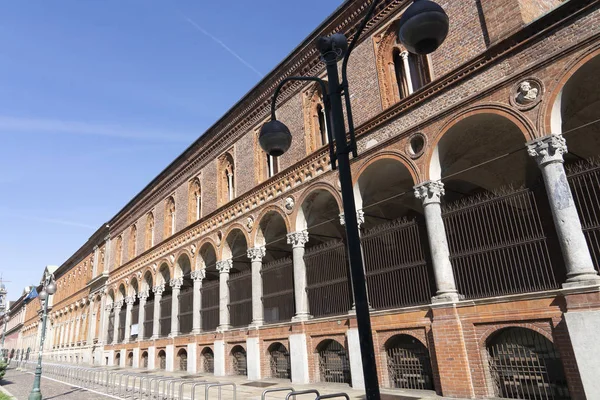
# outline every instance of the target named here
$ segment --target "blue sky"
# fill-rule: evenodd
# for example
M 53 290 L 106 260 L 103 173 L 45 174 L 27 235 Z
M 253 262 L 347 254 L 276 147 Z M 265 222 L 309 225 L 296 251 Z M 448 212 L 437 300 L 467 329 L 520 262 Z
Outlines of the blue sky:
M 221 116 L 341 4 L 343 0 L 231 0 L 227 1 L 185 0 L 29 0 L 1 2 L 0 8 L 0 198 L 0 271 L 9 291 L 9 300 L 17 299 L 25 285 L 38 282 L 46 264 L 59 265 L 84 243 L 100 224 L 108 220 L 171 161 Z

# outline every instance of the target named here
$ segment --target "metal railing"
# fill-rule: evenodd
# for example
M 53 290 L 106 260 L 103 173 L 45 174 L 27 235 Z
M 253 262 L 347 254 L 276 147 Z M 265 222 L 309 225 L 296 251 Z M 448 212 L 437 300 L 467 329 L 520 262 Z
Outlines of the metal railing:
M 231 321 L 231 325 L 235 327 L 246 326 L 250 324 L 252 320 L 252 280 L 251 269 L 249 269 L 244 271 L 231 274 L 228 281 L 230 296 L 229 308 Z
M 326 243 L 307 249 L 304 256 L 307 276 L 307 288 L 310 313 L 315 317 L 344 314 L 351 310 L 351 294 L 349 286 L 347 252 L 343 241 L 331 241 Z
M 289 257 L 286 257 L 263 265 L 261 272 L 263 283 L 263 296 L 262 296 L 264 311 L 264 318 L 266 323 L 271 323 L 283 321 L 289 321 L 294 315 L 295 306 L 294 301 L 293 259 Z
M 165 337 L 169 335 L 171 331 L 172 305 L 172 294 L 167 295 L 162 297 L 161 301 L 160 301 L 159 334 L 161 337 Z
M 179 330 L 181 334 L 186 334 L 192 331 L 193 325 L 193 289 L 188 287 L 182 290 L 179 296 Z
M 428 251 L 428 244 L 425 226 L 416 219 L 391 221 L 377 226 L 362 234 L 362 245 L 364 257 L 367 283 L 370 304 L 375 309 L 385 309 L 429 303 L 432 295 L 435 291 L 431 264 L 427 262 L 425 256 Z
M 214 281 L 204 281 L 201 290 L 201 297 L 202 301 L 201 308 L 202 329 L 205 331 L 212 331 L 216 329 L 219 324 L 219 279 Z

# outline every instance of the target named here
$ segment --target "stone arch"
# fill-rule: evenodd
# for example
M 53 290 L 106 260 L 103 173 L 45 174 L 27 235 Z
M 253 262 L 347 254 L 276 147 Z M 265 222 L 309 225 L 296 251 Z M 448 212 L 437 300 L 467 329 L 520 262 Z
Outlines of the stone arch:
M 296 209 L 290 218 L 293 223 L 294 229 L 296 232 L 307 228 L 307 221 L 306 214 L 308 210 L 304 207 L 309 201 L 314 200 L 310 198 L 313 197 L 319 192 L 325 193 L 332 198 L 338 210 L 343 210 L 341 197 L 336 189 L 330 184 L 319 182 L 309 187 L 298 200 Z
M 172 278 L 173 274 L 172 273 L 172 268 L 168 262 L 164 261 L 163 261 L 158 264 L 159 266 L 156 273 L 156 277 L 155 279 L 156 285 L 163 284 L 169 285 L 168 284 Z
M 291 371 L 290 354 L 288 349 L 282 342 L 275 342 L 270 344 L 266 350 L 266 355 L 269 359 L 270 373 L 270 378 L 291 379 Z
M 174 278 L 177 278 L 185 276 L 189 276 L 192 270 L 192 258 L 189 252 L 185 249 L 180 251 L 176 257 L 176 260 L 174 268 Z
M 207 346 L 205 347 L 204 347 L 200 353 L 201 357 L 201 371 L 207 373 L 214 373 L 214 353 L 211 347 Z
M 140 289 L 140 286 L 137 278 L 134 274 L 134 276 L 130 278 L 129 282 L 127 295 L 130 296 L 135 296 L 139 293 Z
M 246 349 L 241 345 L 234 345 L 230 351 L 231 369 L 232 374 L 246 376 L 247 374 L 247 356 Z
M 127 286 L 124 281 L 123 281 L 119 283 L 117 291 L 117 297 L 118 301 L 124 300 L 124 299 L 127 295 Z
M 252 244 L 249 236 L 246 230 L 243 226 L 238 223 L 235 223 L 231 225 L 223 236 L 223 239 L 220 250 L 220 260 L 226 260 L 238 256 L 242 255 L 241 250 L 237 249 L 232 249 L 232 245 L 234 245 L 237 243 L 242 243 L 241 240 L 246 245 L 246 249 L 252 247 Z
M 491 326 L 486 329 L 480 336 L 478 340 L 479 347 L 481 348 L 485 347 L 491 337 L 497 333 L 504 329 L 515 328 L 519 328 L 531 330 L 543 336 L 551 342 L 554 343 L 554 340 L 549 326 L 542 328 L 533 324 L 529 323 L 506 323 L 508 324 L 497 325 Z
M 177 370 L 182 371 L 187 371 L 188 367 L 188 357 L 187 350 L 183 348 L 182 348 L 178 350 L 177 355 Z
M 279 206 L 271 205 L 261 211 L 257 218 L 257 222 L 253 231 L 253 237 L 252 235 L 254 245 L 257 246 L 264 245 L 264 244 L 259 237 L 261 233 L 261 228 L 260 224 L 263 219 L 269 214 L 276 213 L 280 215 L 285 225 L 286 232 L 290 232 L 290 222 L 288 217 Z
M 233 149 L 220 155 L 217 160 L 218 168 L 217 191 L 218 189 L 218 204 L 223 205 L 234 199 L 236 196 L 236 187 L 237 185 L 235 161 L 233 155 Z
M 351 385 L 351 376 L 349 359 L 345 346 L 336 340 L 332 339 L 324 339 L 315 348 L 318 358 L 318 364 L 319 382 L 346 383 Z
M 149 267 L 142 271 L 142 277 L 141 290 L 146 291 L 151 291 L 155 285 L 155 279 L 152 267 Z
M 218 271 L 216 270 L 217 256 L 217 247 L 213 241 L 208 239 L 200 243 L 198 247 L 198 251 L 196 257 L 196 265 L 195 270 L 200 270 L 204 269 L 207 275 L 205 276 L 210 279 L 211 278 L 218 279 Z M 209 278 L 209 274 L 211 275 Z

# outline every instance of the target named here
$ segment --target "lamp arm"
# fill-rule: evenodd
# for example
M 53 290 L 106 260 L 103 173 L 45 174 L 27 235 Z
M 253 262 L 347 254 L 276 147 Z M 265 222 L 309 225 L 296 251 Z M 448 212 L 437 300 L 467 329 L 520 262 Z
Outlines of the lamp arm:
M 373 0 L 373 1 L 366 14 L 363 20 L 359 26 L 345 54 L 341 68 L 342 78 L 341 86 L 344 92 L 345 103 L 346 105 L 347 119 L 349 130 L 351 145 L 351 149 L 353 157 L 357 157 L 357 151 L 353 119 L 350 98 L 348 90 L 347 66 L 350 54 L 356 45 L 360 36 L 365 28 L 369 20 L 373 14 L 376 6 L 379 0 Z
M 276 120 L 275 112 L 277 99 L 279 93 L 281 89 L 287 82 L 292 81 L 313 81 L 319 83 L 321 87 L 324 98 L 326 96 L 327 90 L 325 83 L 322 79 L 315 77 L 307 77 L 293 76 L 284 79 L 279 83 L 275 90 L 272 98 L 271 109 L 271 119 Z

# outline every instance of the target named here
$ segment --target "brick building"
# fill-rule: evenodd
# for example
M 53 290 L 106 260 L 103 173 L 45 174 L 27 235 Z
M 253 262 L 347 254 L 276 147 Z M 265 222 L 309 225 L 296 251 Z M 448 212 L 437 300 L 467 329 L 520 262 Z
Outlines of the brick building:
M 600 153 L 600 1 L 514 0 L 440 1 L 452 21 L 448 38 L 438 51 L 424 58 L 407 53 L 396 40 L 396 27 L 407 1 L 387 0 L 381 3 L 349 61 L 349 76 L 360 157 L 352 162 L 379 375 L 382 387 L 434 390 L 442 396 L 476 398 L 496 397 L 550 399 L 600 399 L 598 345 L 591 335 L 600 328 L 599 260 L 600 256 L 600 172 L 596 158 Z M 49 357 L 59 361 L 248 376 L 252 380 L 273 376 L 297 382 L 339 382 L 362 388 L 361 359 L 348 279 L 339 186 L 328 160 L 326 120 L 318 86 L 292 82 L 283 89 L 276 115 L 293 131 L 291 150 L 276 160 L 263 153 L 257 141 L 258 131 L 269 115 L 270 98 L 279 80 L 292 75 L 325 75 L 314 44 L 317 37 L 340 31 L 350 37 L 365 13 L 368 1 L 348 0 L 279 65 L 133 199 L 55 272 L 58 284 L 51 313 Z M 29 309 L 25 327 L 34 330 L 38 318 Z

